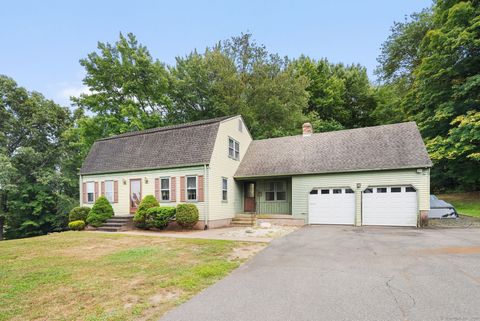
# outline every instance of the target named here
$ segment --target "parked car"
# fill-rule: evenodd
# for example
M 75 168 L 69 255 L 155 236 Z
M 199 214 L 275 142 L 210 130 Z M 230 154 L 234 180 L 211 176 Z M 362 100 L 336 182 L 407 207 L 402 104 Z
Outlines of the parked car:
M 453 205 L 437 198 L 435 195 L 430 195 L 430 207 L 429 218 L 458 218 L 458 214 Z

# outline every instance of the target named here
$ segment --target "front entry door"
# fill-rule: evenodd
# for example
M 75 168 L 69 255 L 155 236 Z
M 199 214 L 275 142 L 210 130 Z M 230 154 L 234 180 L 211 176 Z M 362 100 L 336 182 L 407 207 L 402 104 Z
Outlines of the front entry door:
M 255 183 L 253 182 L 245 182 L 244 185 L 244 212 L 255 212 Z
M 130 182 L 130 213 L 135 213 L 142 198 L 141 193 L 141 179 L 131 179 Z

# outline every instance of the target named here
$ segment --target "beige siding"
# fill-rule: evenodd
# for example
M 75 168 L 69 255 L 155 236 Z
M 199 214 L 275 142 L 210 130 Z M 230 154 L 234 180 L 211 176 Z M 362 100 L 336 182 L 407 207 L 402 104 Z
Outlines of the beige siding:
M 101 181 L 110 180 L 118 180 L 118 203 L 112 204 L 115 215 L 129 215 L 129 207 L 130 179 L 136 179 L 140 178 L 142 181 L 142 198 L 148 195 L 155 195 L 155 178 L 166 177 L 176 177 L 176 198 L 177 202 L 161 202 L 160 205 L 176 206 L 180 200 L 180 188 L 179 177 L 189 175 L 204 175 L 204 170 L 203 166 L 178 168 L 133 172 L 93 175 L 83 175 L 80 179 L 80 190 L 82 187 L 82 182 L 99 182 L 99 187 Z M 204 219 L 205 206 L 205 202 L 195 202 L 200 212 L 200 219 Z M 94 204 L 83 204 L 82 194 L 80 192 L 80 200 L 82 205 L 91 206 Z
M 208 189 L 207 195 L 209 203 L 208 204 L 209 220 L 227 219 L 232 217 L 241 210 L 242 195 L 241 184 L 234 181 L 233 177 L 252 140 L 247 128 L 243 122 L 242 118 L 239 116 L 221 122 L 219 128 L 209 168 Z M 239 142 L 240 148 L 240 160 L 234 160 L 228 156 L 228 142 L 229 136 Z M 222 201 L 222 177 L 228 178 L 228 202 Z M 239 132 L 239 121 L 241 121 L 243 129 Z
M 356 193 L 356 224 L 361 225 L 361 192 L 369 186 L 378 186 L 411 185 L 416 188 L 418 197 L 418 210 L 429 210 L 430 206 L 430 174 L 429 169 L 423 169 L 421 173 L 417 173 L 417 169 L 408 169 L 404 170 L 375 171 L 365 172 L 358 172 L 312 175 L 292 176 L 292 215 L 299 218 L 304 218 L 307 222 L 308 214 L 308 197 L 309 193 L 313 188 L 330 187 L 351 187 Z M 357 184 L 361 184 L 361 188 L 357 188 Z

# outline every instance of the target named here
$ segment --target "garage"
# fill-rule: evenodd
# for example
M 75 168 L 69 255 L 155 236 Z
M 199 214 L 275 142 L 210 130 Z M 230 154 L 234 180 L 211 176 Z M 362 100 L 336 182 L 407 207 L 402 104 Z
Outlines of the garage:
M 379 186 L 377 187 L 370 187 L 364 190 L 362 194 L 362 225 L 368 225 L 404 226 L 417 226 L 417 193 L 415 188 L 410 186 Z
M 338 187 L 336 188 L 329 188 L 313 189 L 309 195 L 309 224 L 338 224 L 353 225 L 355 222 L 355 195 L 353 189 L 342 187 Z

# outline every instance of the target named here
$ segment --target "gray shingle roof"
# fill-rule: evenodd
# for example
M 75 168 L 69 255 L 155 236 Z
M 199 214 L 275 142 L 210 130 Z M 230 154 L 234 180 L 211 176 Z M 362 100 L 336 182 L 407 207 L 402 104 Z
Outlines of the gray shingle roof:
M 208 120 L 204 120 L 185 124 L 168 126 L 141 131 L 127 133 L 98 140 L 93 145 L 80 170 L 80 174 L 87 174 L 115 172 L 161 168 L 199 164 L 208 164 L 210 160 L 220 122 L 232 116 L 228 116 Z
M 243 177 L 321 173 L 408 168 L 423 167 L 430 167 L 432 164 L 418 129 L 414 121 L 396 124 L 379 126 L 314 134 L 310 137 L 294 136 L 252 141 L 234 177 Z

